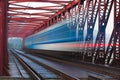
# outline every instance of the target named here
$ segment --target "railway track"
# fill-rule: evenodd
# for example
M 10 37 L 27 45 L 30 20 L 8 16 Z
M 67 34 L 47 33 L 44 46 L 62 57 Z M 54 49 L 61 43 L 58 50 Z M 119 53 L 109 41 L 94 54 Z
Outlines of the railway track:
M 30 77 L 27 72 L 19 62 L 17 58 L 12 54 L 10 50 L 8 50 L 9 61 L 8 65 L 9 63 L 9 68 L 8 72 L 10 77 L 13 78 L 17 77 L 15 78 L 22 78 L 20 79 L 25 78 L 25 79 L 28 78 L 29 80 Z M 0 80 L 1 80 L 1 79 L 0 78 Z
M 82 68 L 86 70 L 91 71 L 105 75 L 112 76 L 110 77 L 115 78 L 113 80 L 115 79 L 120 80 L 120 68 L 113 67 L 104 65 L 97 64 L 93 64 L 85 62 L 79 62 L 72 60 L 73 61 L 70 60 L 66 61 L 68 60 L 64 61 L 66 60 L 62 60 L 54 58 L 47 56 L 40 55 L 36 54 L 33 55 L 38 56 L 39 56 L 49 60 L 51 60 L 63 63 L 75 66 Z
M 24 52 L 20 51 L 21 52 L 17 51 L 15 51 L 13 52 L 18 54 L 14 54 L 18 56 L 19 54 L 19 56 L 23 56 L 37 64 L 42 66 L 47 69 L 51 71 L 58 76 L 59 76 L 59 78 L 55 80 L 98 80 L 95 78 L 96 79 L 91 78 L 93 79 L 87 79 L 93 77 L 93 76 L 95 77 L 99 77 L 97 76 L 99 75 L 102 76 L 100 80 L 119 80 L 120 78 L 120 70 L 118 69 L 106 66 L 92 64 L 86 63 L 79 63 L 79 64 L 76 62 L 72 63 L 74 62 L 65 61 L 63 60 L 59 60 L 54 58 L 48 57 L 37 55 L 37 58 L 36 55 L 26 54 Z M 72 77 L 68 74 L 62 73 L 62 72 L 48 66 L 47 67 L 47 63 L 44 64 L 39 61 L 44 61 L 45 58 L 47 60 L 49 60 L 56 61 L 60 63 L 63 63 L 76 66 L 83 69 L 83 70 L 87 70 L 89 73 L 93 73 L 94 72 L 95 74 L 99 74 L 98 75 L 96 76 L 90 74 L 87 78 L 80 78 Z M 111 77 L 106 79 L 104 78 L 103 78 L 103 75 L 106 75 Z M 41 58 L 39 57 L 43 57 Z M 42 58 L 43 58 L 44 58 L 43 60 Z M 100 74 L 104 74 L 102 75 Z
M 27 57 L 27 56 L 24 55 L 19 53 L 18 55 L 18 52 L 12 51 L 12 54 L 13 52 L 16 58 L 17 56 L 17 58 L 20 62 L 30 75 L 33 80 L 76 80 L 76 79 L 71 77 L 67 75 L 57 71 L 53 69 L 38 62 L 32 59 Z M 84 80 L 86 80 L 85 78 Z

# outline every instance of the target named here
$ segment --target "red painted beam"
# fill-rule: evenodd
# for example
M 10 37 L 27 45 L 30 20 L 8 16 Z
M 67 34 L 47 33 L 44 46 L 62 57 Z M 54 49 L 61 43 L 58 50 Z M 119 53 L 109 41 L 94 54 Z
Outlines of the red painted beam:
M 55 15 L 54 13 L 54 17 L 53 15 L 50 19 L 55 17 L 56 16 L 57 16 L 65 11 L 67 11 L 67 10 L 75 5 L 76 5 L 81 1 L 79 0 L 73 0 L 75 1 L 71 2 L 67 5 L 61 10 L 59 10 Z
M 53 13 L 57 12 L 57 9 L 53 8 L 9 8 L 9 11 L 22 10 L 43 10 L 53 12 L 55 12 Z M 58 7 L 58 9 L 59 9 L 59 8 Z
M 55 6 L 51 6 L 39 7 L 35 8 L 31 7 L 18 4 L 14 4 L 14 3 L 18 3 L 23 1 L 21 0 L 16 0 L 16 2 L 12 1 L 14 2 L 9 1 L 10 5 L 19 6 L 17 7 L 9 7 L 9 12 L 8 10 L 9 16 L 10 17 L 12 18 L 8 18 L 10 19 L 8 20 L 13 21 L 20 22 L 15 24 L 9 23 L 9 26 L 15 26 L 13 27 L 17 26 L 21 27 L 22 24 L 21 23 L 25 22 L 26 24 L 22 26 L 27 26 L 30 22 L 35 24 L 30 25 L 32 26 L 38 26 L 39 29 L 42 25 L 47 24 L 47 21 L 51 20 L 52 18 L 57 16 L 69 8 L 70 8 L 78 3 L 79 0 L 69 1 L 71 0 L 39 0 L 41 1 L 37 0 L 40 2 L 56 3 L 59 5 Z M 28 10 L 42 10 L 40 9 L 44 10 L 49 11 L 51 12 L 45 12 L 35 13 L 31 13 L 16 11 L 17 10 L 25 10 L 23 9 Z M 26 16 L 36 15 L 39 16 L 44 16 L 44 17 L 38 18 L 39 17 L 35 18 L 24 18 L 26 17 L 22 18 L 24 17 L 13 18 L 11 17 L 14 16 L 21 16 L 19 15 Z M 37 2 L 34 0 L 23 0 L 25 2 L 33 2 L 31 1 Z M 32 22 L 34 21 L 44 21 L 42 22 L 37 22 L 41 25 L 35 25 L 36 22 Z M 50 18 L 45 19 L 45 17 L 48 17 Z M 57 11 L 55 10 L 59 10 L 59 12 L 56 12 Z M 65 5 L 68 4 L 68 6 Z M 52 11 L 56 11 L 54 12 Z M 37 28 L 36 30 L 38 30 Z M 63 7 L 65 8 L 62 8 Z M 10 13 L 11 12 L 13 13 Z
M 50 14 L 50 16 L 54 14 L 53 12 L 42 12 L 30 13 L 17 11 L 9 11 L 8 14 L 12 14 L 24 15 L 33 16 L 31 15 L 36 16 L 34 15 L 39 16 L 40 16 L 44 15 L 43 18 L 44 16 L 47 17 L 49 17 Z M 47 15 L 48 13 L 48 16 L 46 16 L 45 15 Z M 15 15 L 13 15 L 13 16 L 14 16 Z M 21 15 L 21 17 L 22 17 L 22 16 Z
M 39 21 L 45 21 L 49 19 L 41 18 L 24 18 L 20 17 L 22 18 L 8 18 L 8 20 L 12 20 L 21 21 L 21 20 L 26 21 L 34 21 L 32 20 Z
M 58 6 L 60 7 L 54 6 L 56 7 L 52 7 L 48 6 L 50 7 L 38 7 L 34 8 L 30 7 L 30 8 L 28 7 L 24 8 L 23 7 L 21 8 L 11 7 L 8 9 L 12 11 L 13 10 L 49 10 L 47 11 L 51 10 L 54 11 L 59 10 L 63 7 Z
M 48 14 L 54 14 L 54 12 L 50 11 L 52 12 L 43 12 L 31 13 L 22 12 L 18 11 L 8 11 L 9 14 L 15 14 L 13 13 L 21 14 L 30 14 L 28 15 L 35 14 L 45 14 L 43 13 Z M 13 12 L 11 13 L 9 12 Z
M 53 15 L 54 14 L 48 13 L 31 13 L 33 14 L 25 13 L 9 13 L 8 16 L 14 16 L 19 15 L 23 16 L 21 15 L 29 16 L 27 15 L 32 16 L 44 16 L 49 17 Z
M 45 2 L 58 3 L 67 3 L 72 1 L 68 0 L 14 0 L 16 1 L 12 0 L 15 2 L 9 1 L 9 3 L 14 3 L 18 2 L 16 3 L 21 2 Z
M 34 9 L 34 7 L 32 7 L 23 5 L 15 4 L 9 4 L 13 6 L 18 6 L 17 9 L 18 7 L 21 8 L 29 8 Z M 47 5 L 49 6 L 46 6 L 42 7 L 44 6 L 39 7 L 35 7 L 36 8 L 58 8 L 63 7 L 61 5 L 51 6 Z M 16 7 L 8 7 L 10 8 L 14 8 Z
M 7 75 L 6 69 L 8 69 L 8 60 L 7 47 L 7 13 L 6 15 L 7 9 L 7 0 L 0 0 L 0 75 L 3 76 Z

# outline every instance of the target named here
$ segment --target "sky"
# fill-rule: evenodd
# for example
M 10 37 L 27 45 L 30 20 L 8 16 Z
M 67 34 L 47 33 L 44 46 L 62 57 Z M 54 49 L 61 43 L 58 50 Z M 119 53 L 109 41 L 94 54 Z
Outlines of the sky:
M 16 37 L 10 37 L 12 38 L 8 38 L 8 46 L 9 50 L 11 48 L 18 48 L 16 49 L 21 48 L 22 44 L 22 38 Z

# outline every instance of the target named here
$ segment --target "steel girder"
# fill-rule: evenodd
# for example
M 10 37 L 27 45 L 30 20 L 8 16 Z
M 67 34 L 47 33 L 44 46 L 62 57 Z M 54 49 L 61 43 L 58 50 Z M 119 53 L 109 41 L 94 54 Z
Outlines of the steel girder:
M 84 61 L 92 62 L 91 59 L 92 61 L 92 56 L 93 46 L 94 48 L 93 43 L 93 32 L 95 25 L 96 20 L 98 13 L 99 1 L 96 0 L 94 1 L 91 0 L 88 11 L 87 16 L 87 33 L 85 39 L 85 47 L 84 51 L 85 49 L 84 56 Z
M 21 29 L 21 28 L 25 28 L 26 29 L 27 28 L 29 30 L 29 28 L 25 27 L 24 26 L 22 23 L 26 24 L 25 26 L 30 26 L 30 25 L 27 24 L 27 23 L 32 23 L 37 25 L 34 25 L 33 27 L 35 27 L 36 26 L 36 28 L 34 28 L 34 29 L 26 34 L 26 33 L 24 33 L 25 35 L 22 36 L 25 37 L 28 36 L 46 28 L 46 27 L 49 27 L 50 25 L 52 25 L 60 20 L 63 18 L 61 16 L 63 16 L 62 14 L 65 12 L 66 12 L 66 10 L 74 6 L 75 5 L 79 2 L 78 0 L 11 0 L 9 1 L 10 6 L 9 6 L 8 12 L 10 13 L 8 14 L 9 15 L 8 17 L 10 22 L 9 22 L 10 24 L 9 24 L 9 27 L 14 26 L 18 27 L 18 29 L 20 29 L 20 32 L 16 32 L 13 34 L 13 36 L 21 36 L 22 34 L 20 34 L 21 33 L 21 30 L 24 30 L 24 29 Z M 23 2 L 33 2 L 34 3 L 34 2 L 37 2 L 40 3 L 40 2 L 43 2 L 43 3 L 52 3 L 53 4 L 54 3 L 54 4 L 57 4 L 55 7 L 54 5 L 53 6 L 52 5 L 50 6 L 48 5 L 48 6 L 44 6 L 44 5 L 39 7 L 32 7 L 27 5 L 21 5 L 21 4 L 18 4 Z M 22 10 L 44 10 L 48 12 L 39 12 L 39 13 L 26 13 L 26 12 L 22 12 Z M 35 18 L 26 18 L 26 17 L 23 17 L 23 16 L 38 16 L 37 18 L 36 17 Z M 10 35 L 12 36 L 11 28 L 9 30 Z M 40 23 L 38 22 L 38 23 L 32 21 L 43 21 L 43 22 L 40 22 Z M 18 16 L 22 16 L 22 17 L 18 17 Z M 39 16 L 42 16 L 42 17 L 39 17 Z M 17 5 L 16 3 L 18 3 Z M 31 27 L 33 26 L 31 25 Z M 22 25 L 23 27 L 21 27 Z M 19 28 L 20 26 L 21 28 Z M 16 35 L 14 35 L 15 33 Z M 13 17 L 10 17 L 13 16 Z M 12 7 L 12 6 L 14 6 Z M 15 24 L 15 23 L 17 23 Z M 24 31 L 24 32 L 26 32 Z M 60 16 L 60 17 L 59 16 Z M 19 24 L 19 25 L 18 25 Z M 17 25 L 18 25 L 18 26 Z M 18 35 L 17 35 L 18 34 Z
M 86 45 L 84 43 L 84 34 L 85 24 L 87 23 L 87 19 L 90 7 L 91 3 L 91 0 L 87 0 L 86 3 L 86 5 L 80 5 L 79 18 L 78 22 L 79 20 L 78 27 L 79 31 L 78 32 L 78 37 L 79 35 L 78 40 L 79 40 L 81 45 L 83 46 L 81 47 L 80 48 L 80 55 L 81 53 L 80 57 L 81 55 L 80 60 L 82 60 L 84 61 L 84 58 L 85 60 L 84 56 L 86 52 L 86 48 L 85 47 Z M 85 4 L 85 3 L 84 2 L 84 4 Z M 85 6 L 85 7 L 84 8 L 84 6 Z
M 8 68 L 8 60 L 7 47 L 7 0 L 0 0 L 0 75 L 3 76 L 8 75 L 7 71 L 6 71 Z
M 27 36 L 31 34 L 35 33 L 58 22 L 63 20 L 63 19 L 67 18 L 68 21 L 74 21 L 70 24 L 67 25 L 75 28 L 78 28 L 77 34 L 79 38 L 77 41 L 78 41 L 82 44 L 83 44 L 81 48 L 80 46 L 80 53 L 79 60 L 81 60 L 94 63 L 101 64 L 116 65 L 114 64 L 120 65 L 119 63 L 120 57 L 119 59 L 120 53 L 119 55 L 120 51 L 120 38 L 119 19 L 120 15 L 119 10 L 119 0 L 86 0 L 86 2 L 83 1 L 85 0 L 76 0 L 72 2 L 71 2 L 67 5 L 64 6 L 64 9 L 58 9 L 59 11 L 57 12 L 48 19 L 47 20 L 42 18 L 40 19 L 45 21 L 40 23 L 42 24 L 38 27 L 34 28 L 34 30 L 30 29 L 32 33 L 27 32 L 25 33 L 26 35 Z M 105 48 L 106 46 L 105 39 L 105 31 L 108 21 L 110 15 L 111 9 L 113 5 L 113 1 L 114 3 L 115 17 L 114 24 L 114 28 L 109 44 L 107 45 L 108 47 L 106 52 Z M 98 33 L 96 39 L 94 44 L 93 42 L 93 33 L 97 17 L 98 15 Z M 30 14 L 33 15 L 39 15 L 39 14 L 45 17 L 47 17 L 51 15 L 51 12 L 50 12 L 43 13 L 36 13 Z M 53 9 L 53 6 L 49 6 L 49 7 L 39 7 L 35 9 L 39 9 L 48 10 L 49 8 L 50 7 L 50 10 L 56 11 L 54 7 Z M 13 21 L 17 20 L 15 21 L 22 22 L 20 21 L 25 20 L 28 22 L 33 22 L 30 20 L 34 18 L 27 19 L 23 18 L 20 19 L 14 18 L 13 18 Z M 84 31 L 85 25 L 87 22 L 87 34 L 84 41 Z M 11 15 L 30 15 L 27 13 L 21 12 L 18 14 L 8 14 Z M 22 10 L 24 8 L 9 8 L 10 11 L 13 11 L 18 9 Z M 20 7 L 24 7 L 27 9 L 34 9 L 31 7 L 22 6 Z M 60 0 L 48 0 L 48 2 L 51 1 L 53 1 L 53 3 L 57 3 L 55 2 Z M 13 4 L 16 2 L 12 1 L 14 2 L 9 2 L 13 5 L 20 6 L 20 5 Z M 32 25 L 32 26 L 37 24 L 37 21 Z M 79 9 L 77 11 L 76 7 L 77 5 Z M 79 17 L 75 18 L 75 16 L 76 15 Z M 60 3 L 61 3 L 64 1 L 62 0 Z M 27 29 L 28 28 L 24 29 L 27 30 Z M 26 0 L 22 0 L 24 1 Z M 18 1 L 19 3 L 19 0 Z M 39 18 L 38 19 L 39 21 Z
M 109 42 L 106 53 L 106 64 L 109 65 L 113 66 L 120 67 L 120 0 L 114 0 L 114 28 Z
M 98 10 L 99 14 L 99 30 L 96 38 L 95 45 L 92 56 L 93 56 L 92 61 L 93 63 L 104 64 L 105 62 L 105 31 L 106 27 L 109 17 L 113 3 L 114 0 L 99 0 L 99 12 Z
M 79 30 L 79 41 L 83 41 L 84 39 L 84 29 L 87 17 L 88 10 L 89 8 L 90 0 L 88 0 L 86 1 L 86 5 L 84 4 L 81 5 L 80 3 L 80 5 L 79 18 L 79 24 L 78 22 Z M 84 6 L 85 6 L 85 7 L 84 8 Z

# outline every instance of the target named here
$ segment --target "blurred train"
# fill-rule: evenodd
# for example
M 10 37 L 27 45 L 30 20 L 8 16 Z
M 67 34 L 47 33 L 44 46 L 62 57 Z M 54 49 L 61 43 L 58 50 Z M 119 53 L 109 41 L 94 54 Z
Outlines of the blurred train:
M 45 29 L 44 30 L 30 36 L 26 38 L 24 44 L 25 42 L 25 50 L 32 52 L 31 51 L 31 50 L 45 55 L 46 54 L 52 56 L 52 55 L 56 56 L 54 55 L 59 55 L 60 53 L 60 56 L 63 52 L 63 54 L 66 53 L 64 54 L 68 53 L 69 54 L 74 52 L 76 53 L 80 51 L 80 42 L 79 40 L 81 36 L 78 34 L 80 34 L 77 27 L 76 28 L 77 24 L 71 23 L 73 22 L 69 23 L 65 20 L 63 21 L 62 21 L 51 26 Z
M 73 21 L 69 22 L 67 20 L 63 20 L 65 21 L 62 21 L 51 26 L 41 31 L 26 38 L 24 43 L 25 48 L 24 49 L 28 52 L 34 53 L 38 53 L 44 55 L 52 56 L 54 57 L 61 58 L 66 57 L 64 58 L 71 57 L 75 57 L 76 59 L 76 56 L 82 57 L 82 55 L 80 53 L 83 48 L 83 51 L 85 47 L 83 46 L 85 42 L 84 41 L 85 35 L 84 37 L 82 34 L 81 36 L 82 32 L 81 34 L 78 24 L 73 23 Z M 83 30 L 85 34 L 85 32 L 88 30 Z M 96 33 L 98 33 L 95 30 L 93 31 Z M 95 36 L 97 34 L 94 34 L 94 38 Z M 81 39 L 82 37 L 83 39 Z M 83 40 L 82 42 L 81 40 L 82 40 Z
M 30 36 L 25 39 L 25 47 L 29 49 L 37 49 L 50 50 L 63 51 L 76 51 L 77 48 L 78 49 L 79 49 L 77 44 L 79 43 L 78 34 L 79 34 L 78 31 L 77 31 L 75 26 L 69 27 L 68 26 L 69 22 L 68 24 L 67 21 L 62 21 L 62 22 L 55 24 L 40 32 Z M 73 49 L 74 48 L 75 48 L 75 50 Z M 79 50 L 77 50 L 78 52 Z

